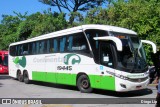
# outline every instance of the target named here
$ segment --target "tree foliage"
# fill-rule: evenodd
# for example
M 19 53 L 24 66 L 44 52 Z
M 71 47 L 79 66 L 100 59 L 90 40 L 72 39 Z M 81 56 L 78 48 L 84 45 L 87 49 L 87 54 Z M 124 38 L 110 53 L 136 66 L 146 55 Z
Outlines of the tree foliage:
M 141 40 L 142 39 L 150 40 L 157 44 L 158 47 L 160 47 L 160 9 L 159 4 L 160 6 L 160 1 L 156 0 L 98 0 L 44 0 L 38 0 L 41 2 L 45 4 L 51 5 L 59 8 L 60 13 L 56 13 L 56 12 L 53 13 L 46 11 L 44 13 L 40 13 L 38 12 L 34 14 L 28 16 L 26 12 L 24 15 L 14 12 L 16 16 L 7 15 L 3 15 L 3 20 L 1 21 L 0 28 L 0 49 L 7 49 L 10 43 L 33 37 L 55 31 L 67 28 L 84 24 L 100 24 L 117 26 L 126 28 L 131 29 L 137 32 Z M 151 47 L 149 46 L 145 46 L 145 48 L 147 52 L 147 58 L 149 63 L 151 63 L 150 58 L 151 51 Z M 65 18 L 66 14 L 62 12 L 64 8 L 65 9 L 69 12 L 70 21 L 68 21 L 73 23 L 68 23 L 68 22 Z M 100 7 L 103 3 L 107 3 L 110 2 L 105 9 L 105 7 Z M 80 12 L 82 11 L 86 12 L 86 16 L 85 16 Z M 88 10 L 89 8 L 89 11 L 85 11 Z
M 2 24 L 0 24 L 0 49 L 7 49 L 10 43 L 18 41 L 27 39 L 33 37 L 48 33 L 63 29 L 65 29 L 67 26 L 67 22 L 66 22 L 64 14 L 60 13 L 62 14 L 55 13 L 53 14 L 48 12 L 44 12 L 44 14 L 38 12 L 29 16 L 22 17 L 17 15 L 18 16 L 12 16 L 4 15 L 2 22 Z
M 62 14 L 62 8 L 68 11 L 69 12 L 70 12 L 85 11 L 90 9 L 91 8 L 98 7 L 96 6 L 101 6 L 102 4 L 107 2 L 109 0 L 38 0 L 41 2 L 45 4 L 53 6 L 58 7 L 59 10 Z
M 69 11 L 69 16 L 70 16 L 69 20 L 70 24 L 74 24 L 73 23 L 75 19 L 75 14 L 77 14 L 79 12 L 86 12 L 86 11 L 95 7 L 102 6 L 103 4 L 107 4 L 109 0 L 38 0 L 41 2 L 45 4 L 50 5 L 54 7 L 57 7 L 58 8 L 60 13 L 65 12 L 63 13 L 68 13 Z
M 127 0 L 129 1 L 124 0 L 120 0 L 116 2 L 112 2 L 112 3 L 109 7 L 105 9 L 99 8 L 95 8 L 88 12 L 86 17 L 85 19 L 85 23 L 100 24 L 105 24 L 123 27 L 130 29 L 131 29 L 137 32 L 141 40 L 142 39 L 150 40 L 157 44 L 158 48 L 160 45 L 160 9 L 159 4 L 160 6 L 160 1 L 156 0 Z M 151 48 L 148 46 L 145 48 L 147 52 L 147 58 L 150 62 L 150 56 Z

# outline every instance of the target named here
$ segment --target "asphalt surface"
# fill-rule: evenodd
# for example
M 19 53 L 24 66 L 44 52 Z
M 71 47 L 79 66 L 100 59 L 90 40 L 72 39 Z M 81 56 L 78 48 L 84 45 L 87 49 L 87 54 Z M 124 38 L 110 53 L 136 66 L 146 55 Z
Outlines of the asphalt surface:
M 149 98 L 155 98 L 157 93 L 157 88 L 156 90 L 155 85 L 152 84 L 147 87 L 147 89 L 136 91 L 119 93 L 117 92 L 103 90 L 93 89 L 95 90 L 91 93 L 82 93 L 76 88 L 78 87 L 63 85 L 53 84 L 49 83 L 39 82 L 34 81 L 30 84 L 26 84 L 22 82 L 20 82 L 12 78 L 7 75 L 0 75 L 0 98 L 10 99 L 10 98 L 14 99 L 18 98 L 29 99 L 35 98 L 33 99 L 50 98 L 56 98 L 54 99 L 49 99 L 51 100 L 55 100 L 58 98 L 66 98 L 64 99 L 59 99 L 63 101 L 62 102 L 67 100 L 70 98 L 74 98 L 75 101 L 72 101 L 74 104 L 36 104 L 16 104 L 12 105 L 4 104 L 0 104 L 0 107 L 2 106 L 5 107 L 13 107 L 11 106 L 20 107 L 84 107 L 82 106 L 89 107 L 154 107 L 155 105 L 153 101 L 151 104 L 147 104 L 149 103 L 142 100 L 150 100 L 148 101 L 153 100 Z M 76 104 L 74 103 L 80 99 L 77 98 L 85 98 L 81 100 L 83 100 L 86 98 L 94 98 L 95 103 L 96 103 L 96 101 L 102 100 L 102 105 L 101 103 L 97 104 Z M 128 104 L 131 98 L 141 100 L 141 104 Z M 104 99 L 108 99 L 109 102 L 111 99 L 111 103 L 108 103 L 108 101 L 105 105 L 103 101 Z M 124 103 L 126 104 L 118 104 L 116 103 L 120 100 L 124 100 Z M 87 103 L 87 100 L 91 100 L 90 99 L 86 99 L 86 101 Z M 102 98 L 100 99 L 95 99 L 97 98 Z M 145 99 L 148 98 L 150 99 Z

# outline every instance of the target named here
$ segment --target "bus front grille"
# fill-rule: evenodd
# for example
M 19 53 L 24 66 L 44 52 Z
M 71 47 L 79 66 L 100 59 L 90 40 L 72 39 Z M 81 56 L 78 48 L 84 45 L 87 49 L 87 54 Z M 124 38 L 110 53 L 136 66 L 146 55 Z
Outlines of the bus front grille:
M 141 82 L 145 81 L 150 77 L 146 77 L 144 78 L 140 78 L 136 79 L 138 78 L 134 79 L 129 78 L 129 81 L 134 82 Z

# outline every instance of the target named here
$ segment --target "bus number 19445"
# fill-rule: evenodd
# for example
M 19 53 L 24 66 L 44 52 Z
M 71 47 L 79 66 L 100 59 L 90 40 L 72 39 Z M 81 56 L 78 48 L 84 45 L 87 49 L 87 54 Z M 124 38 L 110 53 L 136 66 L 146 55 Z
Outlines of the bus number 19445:
M 57 70 L 67 70 L 71 71 L 72 70 L 72 66 L 57 66 Z

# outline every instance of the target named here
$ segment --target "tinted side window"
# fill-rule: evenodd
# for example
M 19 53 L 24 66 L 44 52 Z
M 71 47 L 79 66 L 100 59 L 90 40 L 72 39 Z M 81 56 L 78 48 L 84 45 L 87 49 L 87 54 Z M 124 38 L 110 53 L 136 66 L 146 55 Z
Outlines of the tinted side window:
M 22 54 L 24 55 L 28 55 L 30 53 L 28 52 L 29 50 L 28 44 L 23 44 L 23 50 Z
M 15 56 L 16 54 L 16 46 L 10 46 L 10 51 L 9 51 L 11 56 Z
M 66 37 L 62 37 L 61 39 L 60 37 L 60 52 L 64 52 L 65 50 L 66 41 Z
M 34 41 L 32 44 L 32 54 L 36 54 L 36 43 Z
M 85 32 L 89 41 L 91 47 L 94 55 L 94 59 L 96 63 L 99 63 L 99 43 L 101 42 L 94 40 L 94 37 L 99 37 L 108 36 L 108 35 L 107 31 L 101 30 L 94 30 L 96 29 L 92 30 L 93 29 L 89 30 L 86 30 Z
M 48 45 L 49 43 L 49 52 L 52 53 L 54 52 L 54 40 L 52 39 L 50 39 Z
M 99 37 L 108 36 L 108 35 L 107 31 L 99 30 L 86 30 L 85 32 L 89 41 L 92 48 L 93 49 L 91 50 L 98 49 L 99 45 L 99 42 L 94 40 L 93 38 L 95 37 Z
M 66 47 L 67 51 L 72 51 L 73 41 L 73 36 L 69 36 L 67 39 L 67 41 L 66 45 L 67 43 Z
M 80 34 L 75 35 L 77 36 L 73 36 L 73 44 L 72 49 L 73 51 L 76 50 L 80 50 L 78 51 L 83 50 L 88 50 L 88 46 L 87 41 L 84 35 L 82 33 Z
M 85 53 L 89 53 L 89 47 L 86 39 L 83 33 L 76 33 L 78 34 L 74 34 L 68 37 L 67 39 L 67 43 L 66 47 L 67 51 L 80 52 Z
M 28 53 L 30 56 L 32 53 L 32 43 L 28 43 L 28 48 L 29 46 Z
M 47 44 L 46 49 L 46 53 L 49 53 L 50 51 L 50 40 L 48 40 L 50 39 L 46 40 L 46 46 Z
M 40 41 L 39 44 L 39 54 L 41 54 L 45 53 L 45 41 L 43 40 L 44 41 Z
M 53 40 L 54 44 L 53 42 L 54 46 L 54 51 L 52 52 L 58 52 L 59 50 L 59 40 L 60 39 L 56 38 Z
M 40 44 L 38 40 L 36 43 L 36 54 L 39 54 L 40 48 Z
M 23 46 L 21 45 L 17 45 L 17 54 L 15 55 L 20 56 L 21 56 L 23 52 Z

